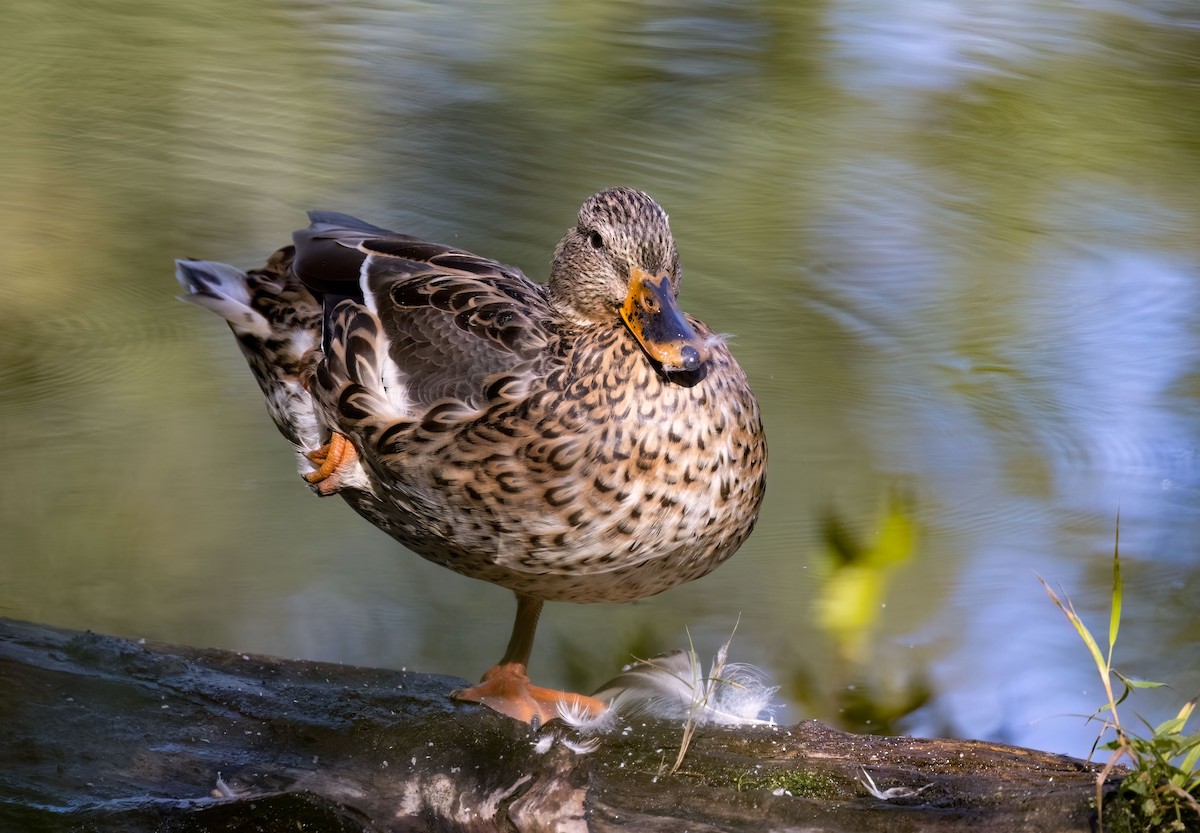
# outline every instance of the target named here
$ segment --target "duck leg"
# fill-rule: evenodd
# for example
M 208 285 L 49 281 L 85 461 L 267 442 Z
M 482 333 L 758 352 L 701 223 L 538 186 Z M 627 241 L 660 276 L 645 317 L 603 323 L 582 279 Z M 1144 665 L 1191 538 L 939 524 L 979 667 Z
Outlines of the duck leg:
M 336 492 L 340 483 L 340 477 L 336 476 L 343 467 L 353 464 L 357 459 L 357 452 L 351 442 L 343 435 L 334 431 L 330 437 L 330 441 L 320 448 L 305 454 L 309 461 L 318 466 L 317 469 L 304 475 L 304 479 L 314 486 L 322 496 L 327 496 Z
M 480 703 L 509 717 L 539 726 L 559 716 L 560 703 L 569 709 L 595 716 L 607 708 L 603 702 L 592 697 L 535 686 L 528 680 L 527 667 L 533 644 L 537 624 L 543 604 L 542 600 L 516 592 L 517 611 L 512 633 L 506 652 L 498 664 L 485 673 L 479 684 L 452 692 L 452 698 Z

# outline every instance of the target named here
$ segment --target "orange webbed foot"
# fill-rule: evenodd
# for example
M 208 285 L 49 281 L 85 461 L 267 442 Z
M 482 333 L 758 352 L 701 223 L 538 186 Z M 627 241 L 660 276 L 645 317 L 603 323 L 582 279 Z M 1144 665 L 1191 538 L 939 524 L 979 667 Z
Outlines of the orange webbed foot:
M 535 686 L 529 680 L 524 664 L 511 662 L 496 665 L 485 674 L 479 684 L 452 692 L 451 696 L 456 699 L 477 702 L 514 719 L 531 724 L 536 728 L 559 716 L 560 705 L 571 712 L 596 717 L 607 708 L 605 703 L 593 697 Z
M 351 442 L 342 434 L 335 432 L 331 436 L 329 442 L 320 448 L 309 452 L 305 455 L 309 461 L 318 466 L 317 469 L 304 475 L 304 479 L 314 486 L 315 490 L 323 496 L 327 496 L 336 492 L 340 486 L 340 474 L 343 469 L 353 464 L 358 458 L 357 452 Z

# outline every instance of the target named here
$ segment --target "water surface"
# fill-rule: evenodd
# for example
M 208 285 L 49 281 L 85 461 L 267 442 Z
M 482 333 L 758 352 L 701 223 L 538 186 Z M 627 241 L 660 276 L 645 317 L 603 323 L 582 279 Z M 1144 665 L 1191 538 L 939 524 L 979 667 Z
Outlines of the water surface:
M 525 4 L 388 2 L 323 4 L 108 2 L 86 5 L 24 0 L 5 11 L 0 94 L 0 268 L 0 433 L 7 463 L 0 484 L 0 615 L 188 644 L 476 676 L 501 653 L 513 610 L 508 591 L 469 581 L 408 554 L 336 501 L 316 501 L 302 485 L 228 331 L 214 317 L 176 301 L 171 259 L 185 255 L 254 266 L 285 241 L 309 208 L 329 208 L 501 258 L 543 279 L 553 246 L 586 194 L 615 183 L 645 188 L 670 212 L 685 267 L 683 306 L 732 339 L 763 406 L 771 451 L 768 497 L 757 532 L 738 555 L 709 578 L 633 605 L 547 608 L 533 669 L 547 683 L 594 687 L 631 656 L 694 644 L 711 653 L 737 624 L 734 656 L 763 665 L 781 686 L 779 721 L 812 716 L 861 728 L 984 737 L 1086 755 L 1096 731 L 1081 720 L 1103 697 L 1086 654 L 1035 578 L 1061 583 L 1099 634 L 1104 632 L 1117 512 L 1127 592 L 1117 667 L 1175 685 L 1136 704 L 1153 723 L 1200 689 L 1200 279 L 1199 19 L 1187 4 L 769 2 Z

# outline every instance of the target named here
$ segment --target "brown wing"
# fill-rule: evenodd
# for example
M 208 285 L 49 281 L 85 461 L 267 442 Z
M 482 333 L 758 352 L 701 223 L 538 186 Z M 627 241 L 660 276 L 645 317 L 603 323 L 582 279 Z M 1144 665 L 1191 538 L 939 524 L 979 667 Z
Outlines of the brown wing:
M 557 336 L 545 287 L 531 281 L 519 269 L 457 249 L 384 230 L 342 214 L 312 213 L 313 226 L 296 234 L 296 273 L 307 286 L 326 297 L 327 309 L 348 296 L 375 309 L 388 343 L 388 354 L 405 378 L 411 402 L 428 405 L 448 397 L 480 408 L 485 402 L 488 379 L 498 373 L 519 374 L 529 368 Z

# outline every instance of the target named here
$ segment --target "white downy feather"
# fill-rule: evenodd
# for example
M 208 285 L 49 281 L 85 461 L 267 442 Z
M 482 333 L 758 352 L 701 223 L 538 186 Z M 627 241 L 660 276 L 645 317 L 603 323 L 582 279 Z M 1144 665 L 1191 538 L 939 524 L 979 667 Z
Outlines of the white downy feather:
M 639 660 L 625 667 L 621 673 L 603 685 L 594 695 L 611 706 L 601 716 L 592 718 L 566 713 L 562 715 L 564 722 L 583 732 L 607 732 L 616 726 L 618 717 L 642 716 L 671 720 L 689 720 L 698 725 L 769 725 L 773 723 L 771 698 L 779 687 L 769 684 L 767 676 L 761 669 L 747 664 L 727 662 L 729 642 L 727 642 L 718 650 L 706 676 L 695 650 L 677 650 L 645 660 Z

